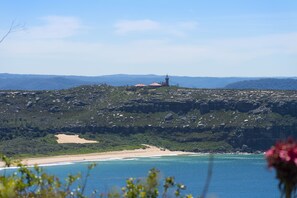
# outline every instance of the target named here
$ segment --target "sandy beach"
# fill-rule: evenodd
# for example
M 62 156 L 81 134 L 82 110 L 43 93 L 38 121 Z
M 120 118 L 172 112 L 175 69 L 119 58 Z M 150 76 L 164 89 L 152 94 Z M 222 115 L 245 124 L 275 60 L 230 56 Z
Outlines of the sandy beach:
M 128 150 L 116 151 L 107 152 L 95 153 L 86 154 L 70 155 L 65 155 L 48 157 L 28 158 L 22 160 L 22 163 L 29 166 L 37 164 L 38 165 L 51 164 L 66 163 L 71 162 L 94 161 L 106 160 L 117 159 L 131 158 L 140 157 L 145 157 L 166 156 L 179 155 L 183 155 L 194 154 L 189 152 L 176 151 L 172 151 L 161 149 L 157 147 L 149 145 L 145 145 L 148 147 L 145 149 Z M 0 162 L 0 167 L 4 166 L 4 162 Z
M 144 149 L 127 150 L 117 151 L 106 152 L 94 153 L 85 154 L 69 155 L 65 155 L 46 157 L 30 158 L 22 159 L 22 163 L 29 166 L 37 164 L 38 165 L 66 163 L 80 162 L 87 161 L 98 161 L 102 160 L 121 159 L 127 158 L 144 157 L 164 156 L 177 155 L 185 155 L 193 153 L 178 151 L 171 151 L 153 146 L 149 145 L 143 145 L 147 147 Z M 89 143 L 96 143 L 97 141 L 92 140 L 88 140 L 81 138 L 77 135 L 57 134 L 59 135 L 55 135 L 57 139 L 57 143 L 61 144 L 70 143 L 84 144 Z M 0 167 L 4 167 L 4 163 L 0 161 Z

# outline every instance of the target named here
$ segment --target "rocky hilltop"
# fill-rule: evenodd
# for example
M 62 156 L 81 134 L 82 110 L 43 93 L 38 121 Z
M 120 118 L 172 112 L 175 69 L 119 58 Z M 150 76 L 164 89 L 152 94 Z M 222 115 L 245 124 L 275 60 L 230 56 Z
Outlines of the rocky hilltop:
M 67 132 L 77 133 L 89 138 L 107 138 L 112 136 L 111 140 L 105 141 L 115 145 L 119 142 L 124 141 L 128 144 L 137 144 L 146 143 L 164 147 L 175 150 L 180 150 L 200 152 L 208 151 L 223 152 L 252 152 L 263 151 L 269 147 L 278 139 L 290 136 L 297 136 L 297 91 L 277 91 L 243 90 L 197 89 L 191 89 L 175 87 L 149 88 L 121 87 L 101 86 L 84 86 L 65 90 L 53 91 L 0 91 L 0 139 L 3 143 L 20 144 L 19 138 L 24 138 L 28 140 L 42 138 L 54 133 Z M 0 146 L 3 152 L 16 152 L 7 148 Z M 49 140 L 42 140 L 46 144 L 54 143 Z

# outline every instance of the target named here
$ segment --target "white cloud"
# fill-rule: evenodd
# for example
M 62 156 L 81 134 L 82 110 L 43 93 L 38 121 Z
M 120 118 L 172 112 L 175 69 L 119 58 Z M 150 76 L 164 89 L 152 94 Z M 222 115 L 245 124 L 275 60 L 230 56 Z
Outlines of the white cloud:
M 151 20 L 146 19 L 144 20 L 123 20 L 118 22 L 113 26 L 117 29 L 114 31 L 118 34 L 124 34 L 132 32 L 142 32 L 147 31 L 156 30 L 160 28 L 160 24 L 158 22 Z
M 85 28 L 79 19 L 75 17 L 57 16 L 45 16 L 47 17 L 42 17 L 41 20 L 45 23 L 39 26 L 27 27 L 26 26 L 26 31 L 21 33 L 18 34 L 20 35 L 28 37 L 26 38 L 39 39 L 57 39 L 70 37 L 80 33 L 78 32 Z
M 138 33 L 136 34 L 151 32 L 149 33 L 154 33 L 156 36 L 161 35 L 168 35 L 173 36 L 182 37 L 186 36 L 188 32 L 197 29 L 198 25 L 198 23 L 194 21 L 188 21 L 172 23 L 163 23 L 156 21 L 155 21 L 147 19 L 143 20 L 123 20 L 116 23 L 115 23 L 114 27 L 115 29 L 115 33 L 121 35 L 125 35 L 131 33 Z
M 258 37 L 250 37 L 235 39 L 225 39 L 205 40 L 198 43 L 193 42 L 188 44 L 172 42 L 172 39 L 164 40 L 157 39 L 153 40 L 146 40 L 128 41 L 114 44 L 107 42 L 80 42 L 55 36 L 56 39 L 30 39 L 18 40 L 10 39 L 0 46 L 0 72 L 21 73 L 41 73 L 64 74 L 89 75 L 96 75 L 118 73 L 153 73 L 162 74 L 166 73 L 183 75 L 202 76 L 274 76 L 278 75 L 289 76 L 297 76 L 297 37 L 297 33 L 288 33 L 284 34 L 269 35 Z M 196 28 L 196 24 L 184 24 L 188 28 Z M 74 35 L 62 33 L 65 35 Z

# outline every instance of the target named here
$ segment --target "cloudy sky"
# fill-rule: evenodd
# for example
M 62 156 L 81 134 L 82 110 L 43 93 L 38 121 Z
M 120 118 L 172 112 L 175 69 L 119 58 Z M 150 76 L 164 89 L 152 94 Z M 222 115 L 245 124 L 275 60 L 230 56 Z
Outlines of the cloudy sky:
M 297 0 L 167 0 L 58 0 L 45 0 L 41 1 L 33 0 L 10 0 L 1 2 L 0 15 L 0 38 L 6 33 L 12 22 L 23 27 L 8 36 L 0 45 L 0 73 L 37 74 L 82 75 L 93 76 L 111 74 L 161 74 L 196 76 L 215 76 L 220 77 L 227 76 L 297 76 Z

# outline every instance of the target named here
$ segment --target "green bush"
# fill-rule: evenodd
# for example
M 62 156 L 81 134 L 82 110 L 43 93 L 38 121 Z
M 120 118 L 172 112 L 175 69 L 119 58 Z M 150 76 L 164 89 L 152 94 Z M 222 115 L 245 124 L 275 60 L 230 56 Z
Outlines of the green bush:
M 82 179 L 81 185 L 77 181 L 82 178 L 80 174 L 74 175 L 70 175 L 66 178 L 66 182 L 62 182 L 58 177 L 45 173 L 43 169 L 37 166 L 31 169 L 18 162 L 12 160 L 3 155 L 2 154 L 1 159 L 8 168 L 12 165 L 17 165 L 18 169 L 16 173 L 7 175 L 5 172 L 0 176 L 0 198 L 18 198 L 16 197 L 26 198 L 86 198 L 85 188 L 87 184 L 87 180 L 90 175 L 90 171 L 97 165 L 95 164 L 88 165 L 88 171 L 86 177 Z M 161 184 L 159 180 L 159 171 L 155 169 L 151 169 L 148 174 L 148 175 L 144 180 L 132 178 L 126 179 L 126 186 L 122 188 L 120 192 L 110 192 L 107 194 L 97 193 L 95 190 L 89 197 L 100 197 L 117 198 L 121 197 L 128 198 L 156 198 L 160 196 L 164 197 L 181 197 L 190 198 L 194 196 L 190 195 L 183 195 L 182 191 L 186 189 L 186 186 L 175 182 L 174 177 L 169 177 L 165 178 L 163 186 L 160 186 Z M 158 190 L 160 189 L 164 190 L 161 192 Z

